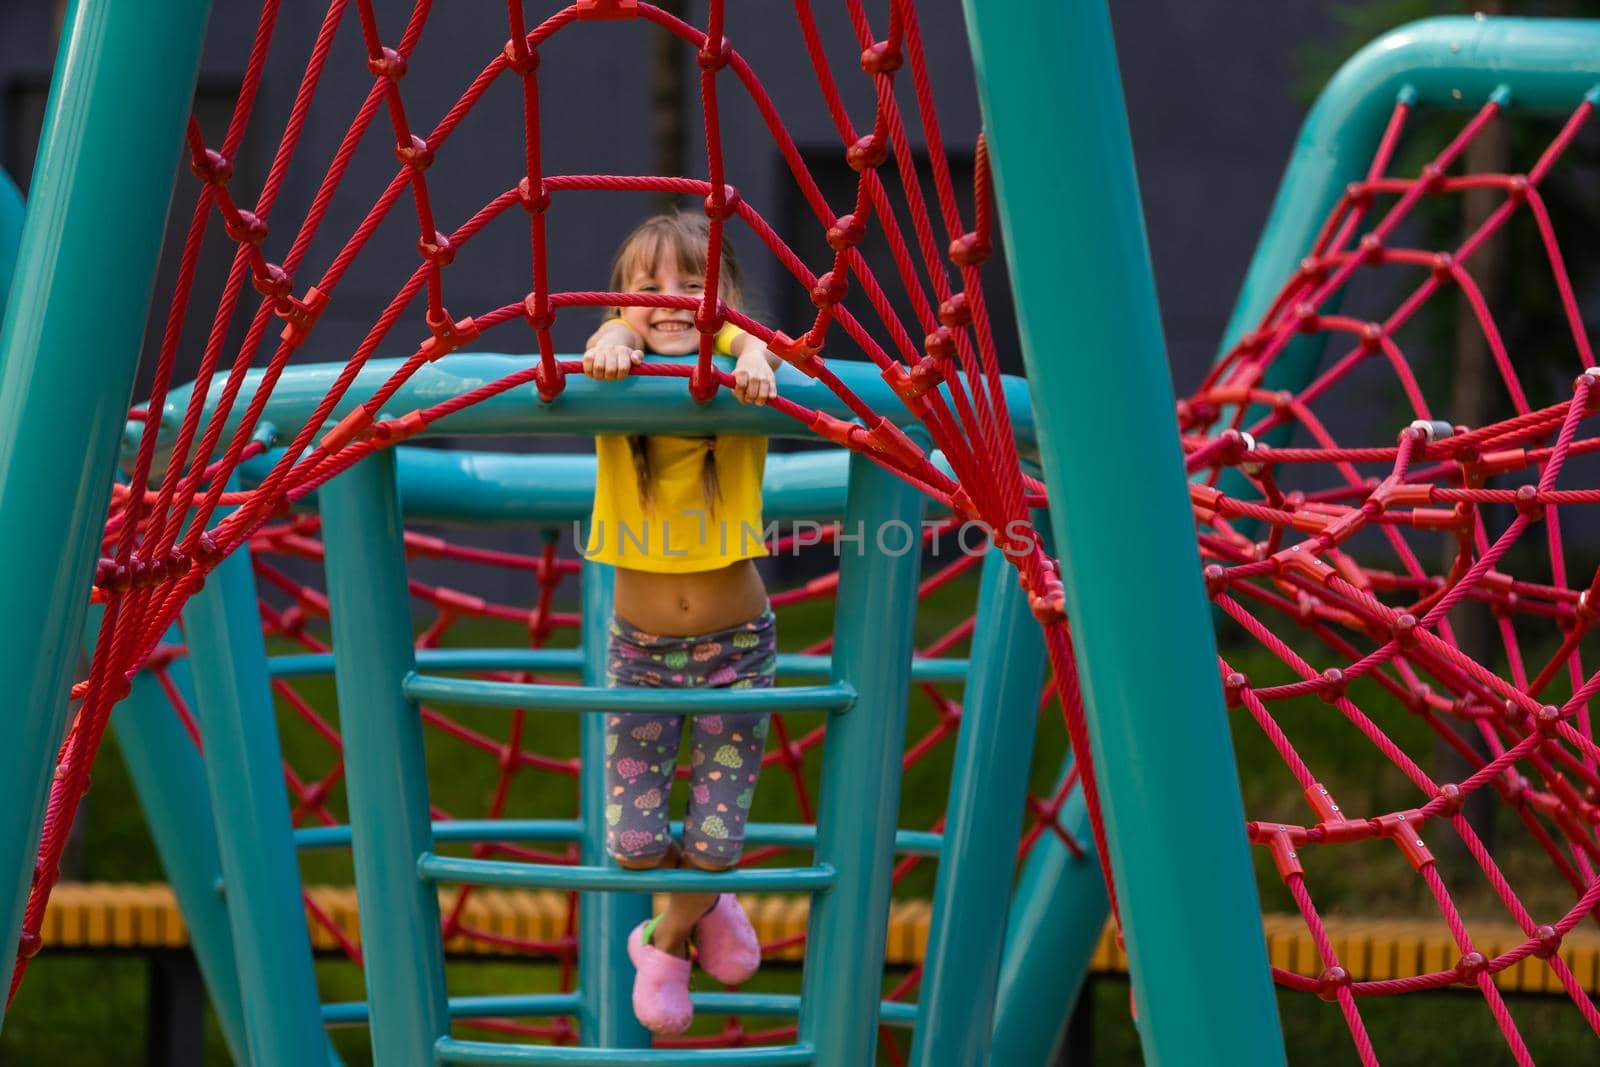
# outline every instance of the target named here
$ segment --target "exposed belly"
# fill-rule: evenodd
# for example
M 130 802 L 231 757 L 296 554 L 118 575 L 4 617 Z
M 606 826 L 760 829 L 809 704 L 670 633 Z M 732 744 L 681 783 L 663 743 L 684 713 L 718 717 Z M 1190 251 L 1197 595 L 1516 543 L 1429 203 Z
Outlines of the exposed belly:
M 683 574 L 666 574 L 616 567 L 614 611 L 623 620 L 646 632 L 676 636 L 698 635 L 735 626 L 759 615 L 766 608 L 767 593 L 753 560 L 745 559 L 718 570 Z

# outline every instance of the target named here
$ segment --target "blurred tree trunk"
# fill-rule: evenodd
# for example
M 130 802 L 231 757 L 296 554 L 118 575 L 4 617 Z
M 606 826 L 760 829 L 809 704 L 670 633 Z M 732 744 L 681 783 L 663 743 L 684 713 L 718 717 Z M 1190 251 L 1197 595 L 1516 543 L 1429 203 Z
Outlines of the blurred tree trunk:
M 1457 299 L 1454 370 L 1449 408 L 1438 415 L 1453 423 L 1475 429 L 1495 419 L 1496 398 L 1503 392 L 1484 331 L 1464 294 Z M 1485 606 L 1466 601 L 1449 614 L 1450 623 L 1461 651 L 1498 673 L 1501 654 L 1496 620 Z M 1491 311 L 1499 304 L 1506 276 L 1504 230 L 1483 244 L 1466 264 Z M 1467 147 L 1463 156 L 1466 173 L 1505 173 L 1510 161 L 1508 126 L 1503 120 L 1495 120 Z M 1463 236 L 1478 228 L 1505 199 L 1502 191 L 1491 189 L 1466 190 L 1462 199 Z M 1463 809 L 1468 822 L 1492 852 L 1496 793 L 1487 787 L 1471 796 Z M 1435 775 L 1440 783 L 1464 781 L 1474 770 L 1462 755 L 1440 738 L 1435 746 Z M 1477 865 L 1454 834 L 1438 837 L 1443 874 L 1471 877 Z M 1466 8 L 1488 14 L 1506 14 L 1509 7 L 1507 0 L 1479 0 Z M 1476 725 L 1459 727 L 1462 734 L 1485 760 L 1490 756 Z
M 655 34 L 652 61 L 651 86 L 652 97 L 651 130 L 653 152 L 652 169 L 657 176 L 685 177 L 684 124 L 687 45 L 675 35 L 664 30 Z M 667 13 L 682 19 L 686 14 L 687 0 L 655 0 L 657 6 Z M 656 194 L 655 210 L 663 212 L 673 210 L 678 200 L 677 194 L 663 192 Z

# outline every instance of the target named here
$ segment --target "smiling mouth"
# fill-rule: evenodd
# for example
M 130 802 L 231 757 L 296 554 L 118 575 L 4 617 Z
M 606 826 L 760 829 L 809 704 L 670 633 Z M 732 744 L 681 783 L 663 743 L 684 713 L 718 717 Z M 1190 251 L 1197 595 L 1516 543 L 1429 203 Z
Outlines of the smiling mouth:
M 670 333 L 680 333 L 690 331 L 693 327 L 691 323 L 673 320 L 654 323 L 651 328 L 657 332 Z

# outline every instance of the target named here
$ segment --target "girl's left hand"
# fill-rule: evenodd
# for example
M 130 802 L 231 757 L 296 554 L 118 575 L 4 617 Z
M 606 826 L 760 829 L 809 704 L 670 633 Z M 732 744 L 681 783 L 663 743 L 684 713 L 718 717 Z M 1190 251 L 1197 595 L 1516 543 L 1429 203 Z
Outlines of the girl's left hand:
M 733 376 L 735 383 L 734 394 L 741 402 L 764 405 L 777 394 L 774 370 L 769 361 L 768 351 L 765 345 L 753 344 L 746 346 L 737 359 Z

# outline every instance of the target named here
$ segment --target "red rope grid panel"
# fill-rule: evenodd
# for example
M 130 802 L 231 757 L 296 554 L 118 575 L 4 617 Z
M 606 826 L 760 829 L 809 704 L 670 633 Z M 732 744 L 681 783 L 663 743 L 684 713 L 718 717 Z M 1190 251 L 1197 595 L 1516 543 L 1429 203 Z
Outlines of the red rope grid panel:
M 732 382 L 710 363 L 711 337 L 726 320 L 736 322 L 838 395 L 863 424 L 858 426 L 780 398 L 772 406 L 840 445 L 860 451 L 966 517 L 980 517 L 1000 532 L 1041 617 L 1052 624 L 1051 659 L 1069 699 L 1069 726 L 1084 748 L 1055 568 L 1026 523 L 1012 524 L 1043 503 L 1042 486 L 1020 470 L 977 271 L 992 249 L 986 157 L 979 141 L 977 224 L 970 231 L 962 224 L 932 105 L 931 82 L 911 4 L 893 3 L 883 39 L 874 34 L 859 0 L 847 4 L 876 100 L 870 133 L 859 135 L 845 111 L 807 1 L 796 3 L 803 38 L 848 159 L 860 176 L 851 210 L 837 215 L 826 203 L 757 77 L 723 34 L 723 3 L 713 1 L 705 33 L 645 3 L 636 12 L 696 48 L 706 126 L 708 181 L 671 177 L 545 174 L 540 153 L 538 48 L 587 13 L 605 15 L 606 2 L 566 8 L 528 31 L 518 0 L 507 4 L 509 39 L 432 130 L 419 135 L 398 86 L 429 16 L 430 0 L 418 0 L 396 42 L 388 46 L 370 0 L 354 5 L 373 81 L 281 263 L 269 262 L 263 250 L 283 180 L 298 147 L 337 29 L 348 14 L 346 0 L 330 3 L 265 181 L 252 207 L 241 207 L 231 167 L 252 113 L 278 16 L 278 0 L 265 0 L 238 103 L 218 149 L 192 119 L 185 136 L 198 189 L 160 347 L 130 485 L 147 486 L 156 469 L 155 443 L 180 337 L 187 325 L 200 245 L 215 215 L 237 248 L 207 335 L 197 379 L 155 489 L 115 493 L 93 596 L 107 607 L 89 675 L 72 690 L 82 704 L 62 751 L 11 991 L 37 948 L 43 909 L 110 710 L 145 666 L 164 677 L 159 640 L 217 561 L 282 520 L 290 505 L 365 455 L 409 437 L 454 411 L 532 381 L 546 401 L 557 397 L 576 362 L 556 360 L 550 328 L 561 309 L 631 305 L 688 306 L 703 337 L 693 366 L 646 366 L 636 373 L 683 377 L 700 400 Z M 557 191 L 667 190 L 704 197 L 714 248 L 727 221 L 739 218 L 813 296 L 818 315 L 792 337 L 726 307 L 716 298 L 717 256 L 711 256 L 705 300 L 552 289 L 544 219 Z M 264 446 L 253 438 L 265 405 L 291 356 L 305 345 L 355 259 L 407 190 L 415 210 L 421 262 L 377 318 L 332 387 L 259 487 L 226 493 L 229 476 Z M 725 180 L 718 114 L 719 75 L 729 70 L 755 103 L 834 252 L 828 271 L 813 273 Z M 451 232 L 439 229 L 426 171 L 471 108 L 502 78 L 516 78 L 524 101 L 525 174 Z M 532 328 L 540 356 L 526 370 L 426 409 L 375 423 L 374 417 L 417 369 L 489 331 L 520 320 Z M 515 206 L 527 211 L 532 284 L 525 300 L 457 320 L 444 306 L 444 271 L 475 235 Z M 351 160 L 382 108 L 388 118 L 400 167 L 335 257 L 309 286 L 306 257 Z M 842 384 L 820 354 L 835 323 L 879 368 L 900 397 L 926 423 L 959 477 L 945 477 L 911 439 Z M 352 414 L 326 431 L 327 419 L 417 295 L 424 291 L 428 333 L 397 372 Z M 933 154 L 938 213 L 949 247 L 942 249 L 910 161 L 907 127 L 893 96 L 895 74 L 908 59 L 916 88 L 918 117 Z M 916 340 L 857 251 L 875 215 L 916 311 Z M 259 294 L 243 342 L 231 356 L 211 413 L 205 410 L 247 279 Z M 312 780 L 289 772 L 299 817 L 323 817 L 322 800 L 340 775 L 338 765 Z M 853 280 L 891 337 L 892 356 L 841 303 Z M 878 171 L 893 152 L 914 231 L 908 242 Z M 275 318 L 283 322 L 254 393 L 241 414 L 234 407 Z M 489 609 L 413 586 L 442 613 L 423 639 L 436 639 L 456 612 Z M 779 760 L 802 789 L 797 762 L 817 733 L 793 740 L 780 728 Z M 319 606 L 316 595 L 298 593 L 296 606 L 268 626 L 303 639 L 296 620 Z M 281 680 L 277 691 L 327 740 L 335 739 L 331 728 Z M 959 709 L 943 697 L 940 736 L 952 730 Z M 543 604 L 536 643 L 558 622 Z M 1061 805 L 1059 797 L 1038 806 L 1047 822 Z M 283 587 L 283 575 L 264 565 L 260 577 Z M 553 580 L 561 569 L 547 558 L 540 573 Z M 908 759 L 930 748 L 938 736 L 923 739 Z M 213 525 L 218 506 L 236 509 Z
M 1462 986 L 1480 991 L 1517 1064 L 1533 1058 L 1492 977 L 1531 956 L 1542 959 L 1591 1029 L 1600 1035 L 1600 1014 L 1560 954 L 1561 939 L 1600 905 L 1595 826 L 1600 816 L 1600 757 L 1587 707 L 1600 675 L 1585 675 L 1579 645 L 1598 616 L 1592 604 L 1600 577 L 1570 576 L 1562 516 L 1579 505 L 1600 503 L 1600 489 L 1557 487 L 1576 458 L 1600 446 L 1587 422 L 1600 408 L 1600 375 L 1540 186 L 1594 111 L 1593 97 L 1579 105 L 1526 174 L 1450 174 L 1474 138 L 1503 117 L 1499 99 L 1487 103 L 1413 179 L 1386 175 L 1412 113 L 1399 103 L 1366 179 L 1348 187 L 1306 258 L 1261 321 L 1178 407 L 1208 592 L 1218 608 L 1285 680 L 1257 680 L 1221 661 L 1227 703 L 1255 721 L 1303 794 L 1309 816 L 1250 822 L 1250 839 L 1266 850 L 1317 945 L 1323 969 L 1316 976 L 1274 971 L 1278 982 L 1339 1004 L 1363 1064 L 1378 1062 L 1357 1004 L 1360 997 Z M 1460 951 L 1456 963 L 1417 978 L 1354 982 L 1341 962 L 1307 886 L 1307 871 L 1327 848 L 1385 839 L 1404 856 Z M 1531 217 L 1552 276 L 1579 375 L 1560 384 L 1550 405 L 1534 408 L 1529 398 L 1549 383 L 1519 374 L 1468 264 L 1518 213 Z M 1432 299 L 1454 291 L 1466 302 L 1488 348 L 1512 417 L 1483 427 L 1452 427 L 1429 403 L 1397 336 Z M 1297 750 L 1289 735 L 1309 714 L 1341 716 L 1400 775 L 1411 806 L 1358 812 L 1340 804 L 1315 768 L 1324 753 Z M 1462 809 L 1470 797 L 1487 791 L 1507 806 L 1546 859 L 1536 889 L 1547 897 L 1568 890 L 1554 920 L 1536 918 Z M 1492 958 L 1478 948 L 1428 844 L 1452 832 L 1486 883 L 1490 908 L 1510 915 L 1526 940 Z M 1373 397 L 1370 379 L 1386 369 L 1411 421 L 1390 444 L 1343 447 L 1328 428 L 1339 386 Z M 1423 204 L 1476 189 L 1499 192 L 1499 205 L 1452 250 L 1407 248 L 1405 225 Z M 1437 782 L 1389 735 L 1407 715 L 1419 720 L 1473 768 L 1460 782 Z M 1309 334 L 1327 334 L 1330 355 L 1303 389 L 1276 392 L 1262 385 L 1265 373 L 1292 341 Z M 1335 310 L 1352 281 L 1382 268 L 1408 288 L 1389 316 L 1370 321 Z M 1507 667 L 1477 661 L 1459 647 L 1460 611 L 1491 613 Z M 1309 447 L 1278 447 L 1265 440 L 1291 431 Z M 1517 552 L 1524 535 L 1541 522 L 1546 538 Z M 1308 713 L 1303 697 L 1315 697 L 1330 710 Z

